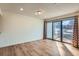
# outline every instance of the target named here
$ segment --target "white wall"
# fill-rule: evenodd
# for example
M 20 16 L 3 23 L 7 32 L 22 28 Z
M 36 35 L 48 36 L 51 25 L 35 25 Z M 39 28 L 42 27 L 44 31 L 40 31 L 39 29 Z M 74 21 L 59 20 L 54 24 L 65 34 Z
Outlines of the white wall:
M 27 16 L 20 15 L 18 14 L 8 13 L 2 16 L 2 19 L 3 17 L 1 24 L 2 22 L 1 29 L 2 33 L 0 35 L 0 47 L 3 47 L 12 45 L 22 43 L 31 41 L 38 40 L 42 39 L 43 35 L 43 20 L 42 20 L 35 18 Z

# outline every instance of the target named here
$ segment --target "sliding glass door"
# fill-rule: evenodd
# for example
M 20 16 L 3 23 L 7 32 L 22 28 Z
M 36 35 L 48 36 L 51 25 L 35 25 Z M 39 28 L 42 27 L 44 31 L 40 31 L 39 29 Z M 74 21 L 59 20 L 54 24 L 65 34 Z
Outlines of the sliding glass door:
M 74 20 L 73 19 L 71 20 L 66 20 L 62 21 L 62 28 L 63 31 L 62 34 L 63 32 L 62 36 L 63 34 L 62 40 L 63 38 L 63 42 L 72 43 L 73 35 L 73 30 L 74 24 Z
M 46 33 L 47 31 L 46 38 L 52 39 L 52 22 L 47 22 L 47 29 Z
M 61 30 L 61 22 L 53 22 L 53 39 L 56 40 L 60 41 L 61 39 L 61 34 L 60 36 Z
M 59 21 L 53 21 L 47 22 L 47 24 L 46 29 L 47 27 L 46 31 L 47 35 L 46 33 L 46 38 L 52 39 L 55 40 L 63 42 L 71 43 L 73 38 L 73 33 L 74 21 L 74 17 L 69 17 L 71 18 L 66 18 Z

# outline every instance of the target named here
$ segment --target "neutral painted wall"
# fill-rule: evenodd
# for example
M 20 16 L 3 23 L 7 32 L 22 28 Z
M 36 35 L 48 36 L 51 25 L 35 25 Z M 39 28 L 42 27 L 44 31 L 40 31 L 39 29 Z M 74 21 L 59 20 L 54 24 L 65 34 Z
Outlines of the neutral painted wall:
M 42 39 L 43 35 L 43 20 L 42 20 L 35 18 L 27 16 L 20 15 L 18 14 L 8 13 L 2 16 L 2 19 L 1 24 L 2 22 L 1 29 L 2 33 L 0 35 L 0 47 L 3 47 L 12 45 L 22 43 L 31 41 L 38 40 Z
M 1 24 L 2 26 L 1 21 L 2 23 L 1 14 L 0 16 L 0 33 L 1 31 Z

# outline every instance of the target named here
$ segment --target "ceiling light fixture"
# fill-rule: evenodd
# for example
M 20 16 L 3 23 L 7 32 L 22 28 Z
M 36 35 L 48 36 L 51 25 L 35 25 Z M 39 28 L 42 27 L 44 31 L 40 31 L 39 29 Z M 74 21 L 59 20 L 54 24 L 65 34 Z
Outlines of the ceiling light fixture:
M 21 8 L 20 7 L 20 11 L 23 11 L 25 9 Z
M 35 11 L 35 15 L 39 15 L 43 14 L 44 11 L 41 9 L 39 9 Z
M 36 10 L 35 15 L 41 15 L 42 13 L 42 11 L 37 11 Z
M 47 18 L 47 16 L 44 17 Z

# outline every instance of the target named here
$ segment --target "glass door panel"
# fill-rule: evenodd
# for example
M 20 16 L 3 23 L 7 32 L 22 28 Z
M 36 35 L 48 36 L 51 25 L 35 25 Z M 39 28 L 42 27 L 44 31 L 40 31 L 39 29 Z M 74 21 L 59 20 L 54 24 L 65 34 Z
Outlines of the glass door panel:
M 61 31 L 61 22 L 53 22 L 53 39 L 56 40 L 61 41 L 61 33 L 60 35 Z
M 48 38 L 52 39 L 52 22 L 47 22 L 47 33 L 46 38 Z
M 63 38 L 63 42 L 72 43 L 73 33 L 74 22 L 73 18 L 72 20 L 66 20 L 62 21 L 62 27 L 63 33 L 62 31 L 63 35 L 62 33 L 63 37 L 62 40 Z

